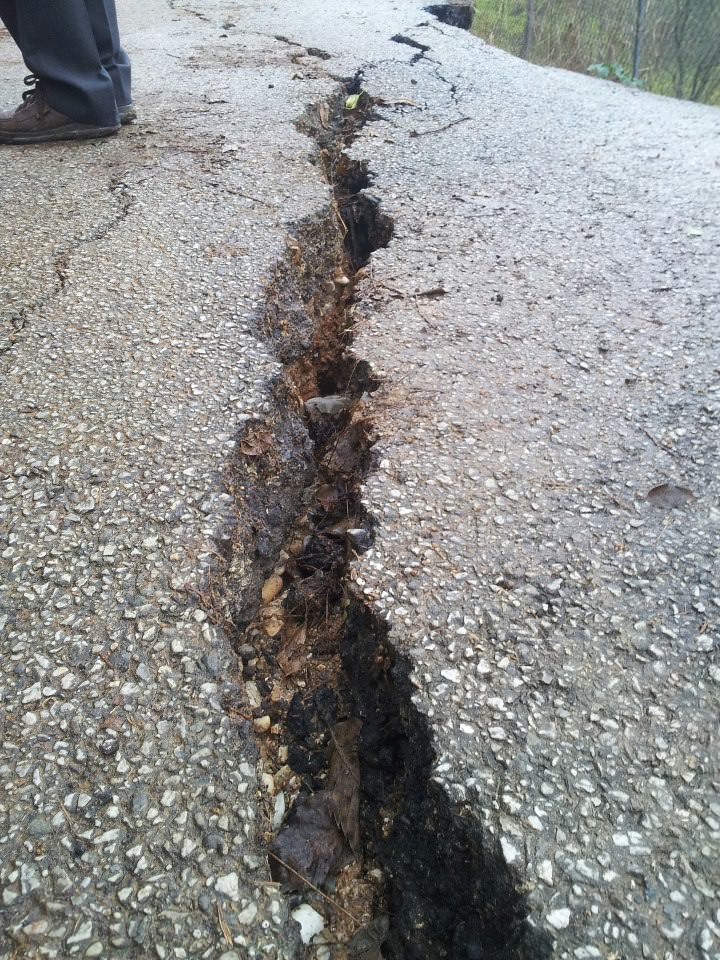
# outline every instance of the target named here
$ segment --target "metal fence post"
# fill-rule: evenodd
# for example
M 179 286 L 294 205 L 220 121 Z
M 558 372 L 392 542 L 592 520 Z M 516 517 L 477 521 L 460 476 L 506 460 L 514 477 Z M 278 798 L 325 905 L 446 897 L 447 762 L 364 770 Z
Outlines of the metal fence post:
M 526 19 L 521 52 L 521 57 L 527 60 L 529 59 L 532 44 L 532 40 L 534 28 L 534 0 L 527 0 Z
M 642 45 L 643 40 L 647 0 L 637 0 L 637 15 L 635 37 L 633 59 L 633 80 L 639 80 Z

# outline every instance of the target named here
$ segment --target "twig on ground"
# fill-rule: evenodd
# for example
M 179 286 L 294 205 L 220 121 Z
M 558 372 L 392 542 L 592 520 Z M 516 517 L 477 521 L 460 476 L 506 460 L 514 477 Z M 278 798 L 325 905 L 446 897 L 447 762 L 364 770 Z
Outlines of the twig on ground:
M 418 137 L 438 133 L 446 130 L 456 125 L 470 120 L 471 118 L 467 116 L 463 116 L 447 123 L 444 125 L 439 127 L 421 131 L 411 130 L 409 136 L 412 137 Z
M 225 941 L 228 946 L 232 946 L 233 942 L 232 935 L 224 916 L 220 903 L 217 903 L 217 909 L 218 919 Z
M 268 855 L 278 862 L 283 867 L 300 880 L 334 907 L 343 913 L 354 923 L 360 928 L 362 924 L 360 921 L 335 900 L 327 895 L 310 881 L 295 870 L 279 857 L 271 851 L 268 851 Z

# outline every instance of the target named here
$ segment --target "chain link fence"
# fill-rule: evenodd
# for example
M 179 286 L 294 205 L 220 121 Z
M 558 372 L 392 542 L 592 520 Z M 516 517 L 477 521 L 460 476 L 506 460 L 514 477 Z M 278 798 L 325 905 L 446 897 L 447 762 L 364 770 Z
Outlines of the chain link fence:
M 476 0 L 475 32 L 491 43 L 536 63 L 553 65 L 596 75 L 663 94 L 720 105 L 720 0 Z

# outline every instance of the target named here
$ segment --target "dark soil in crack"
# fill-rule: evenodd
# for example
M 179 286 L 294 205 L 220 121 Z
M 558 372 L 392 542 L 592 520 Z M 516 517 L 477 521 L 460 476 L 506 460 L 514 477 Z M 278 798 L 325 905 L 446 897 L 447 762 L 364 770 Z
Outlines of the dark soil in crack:
M 431 5 L 425 8 L 425 9 L 443 23 L 465 30 L 470 30 L 474 17 L 474 4 L 470 3 L 459 2 L 457 3 L 450 3 Z
M 355 282 L 375 249 L 390 242 L 393 226 L 369 194 L 369 170 L 343 152 L 373 106 L 363 93 L 355 110 L 345 110 L 345 97 L 361 87 L 359 77 L 333 102 L 313 106 L 298 124 L 318 142 L 318 158 L 333 189 L 333 202 L 325 214 L 298 225 L 270 283 L 261 325 L 286 370 L 278 384 L 278 421 L 271 425 L 247 424 L 229 480 L 250 507 L 248 524 L 257 555 L 244 571 L 231 559 L 228 579 L 236 651 L 242 660 L 248 704 L 228 707 L 251 719 L 260 743 L 262 780 L 272 832 L 267 836 L 272 873 L 288 892 L 291 909 L 306 903 L 324 917 L 325 929 L 308 948 L 308 956 L 341 960 L 478 960 L 482 958 L 545 958 L 552 953 L 548 940 L 527 923 L 527 905 L 519 890 L 519 879 L 505 864 L 496 842 L 486 835 L 472 810 L 457 807 L 431 777 L 434 759 L 428 722 L 413 704 L 409 663 L 393 649 L 384 626 L 351 590 L 350 566 L 373 542 L 373 522 L 361 505 L 361 485 L 372 465 L 372 427 L 366 412 L 367 395 L 377 386 L 368 367 L 351 350 Z

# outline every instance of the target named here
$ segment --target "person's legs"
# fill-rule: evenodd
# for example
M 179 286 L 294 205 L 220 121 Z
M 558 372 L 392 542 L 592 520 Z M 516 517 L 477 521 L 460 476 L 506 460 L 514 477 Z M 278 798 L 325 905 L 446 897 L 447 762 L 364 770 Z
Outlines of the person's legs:
M 0 0 L 0 16 L 7 14 L 10 23 L 6 22 L 20 49 L 27 66 L 41 80 L 43 95 L 53 109 L 79 123 L 110 127 L 118 124 L 118 112 L 113 83 L 102 63 L 95 38 L 86 0 L 22 0 L 17 4 L 4 0 Z
M 115 0 L 85 0 L 95 40 L 102 64 L 112 80 L 117 104 L 120 109 L 127 106 L 132 102 L 131 89 L 131 70 L 129 58 L 121 46 L 120 42 Z
M 17 23 L 16 0 L 0 0 L 0 19 L 16 42 L 17 42 Z

